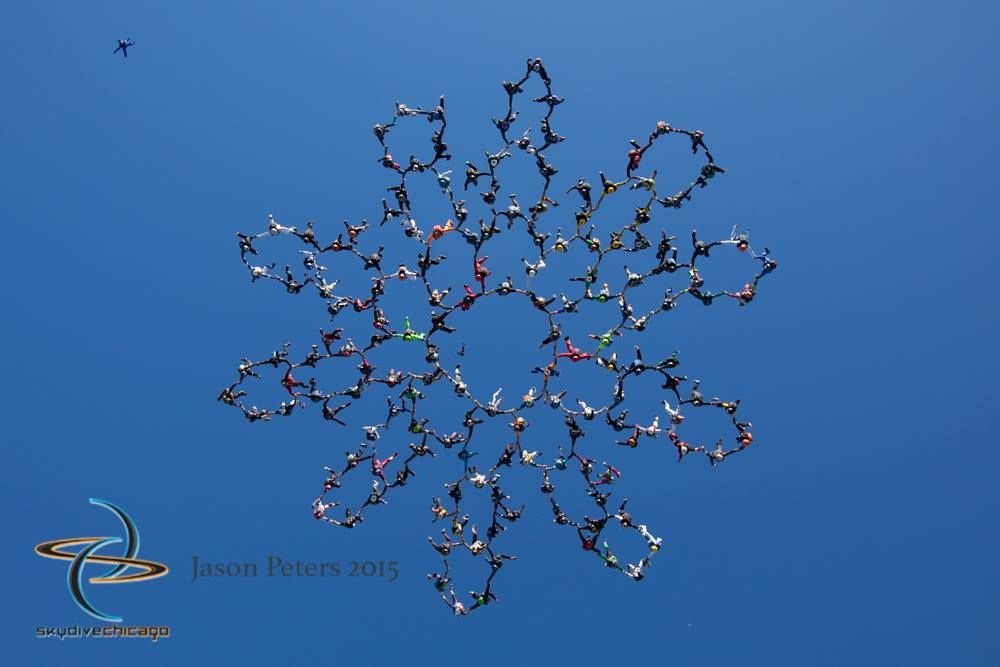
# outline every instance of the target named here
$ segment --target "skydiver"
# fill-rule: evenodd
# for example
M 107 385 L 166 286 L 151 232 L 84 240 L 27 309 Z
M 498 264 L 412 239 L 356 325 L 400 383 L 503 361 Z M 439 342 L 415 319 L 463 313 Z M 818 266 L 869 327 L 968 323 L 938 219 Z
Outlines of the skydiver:
M 234 405 L 239 398 L 247 395 L 245 391 L 240 390 L 235 392 L 233 390 L 236 386 L 235 384 L 231 386 L 224 388 L 216 399 L 228 405 Z
M 692 242 L 694 249 L 691 262 L 693 264 L 696 258 L 700 256 L 709 257 L 709 252 L 712 247 L 722 244 L 724 241 L 716 241 L 709 243 L 707 243 L 698 239 L 696 230 L 692 230 Z
M 680 413 L 680 406 L 676 409 L 672 408 L 668 400 L 663 400 L 662 403 L 665 410 L 670 417 L 671 424 L 678 425 L 683 422 L 684 418 Z
M 337 416 L 342 410 L 350 406 L 350 402 L 345 403 L 333 408 L 329 408 L 329 398 L 323 404 L 323 418 L 327 420 L 334 421 L 342 426 L 346 426 L 346 423 L 339 419 Z
M 719 438 L 717 441 L 714 449 L 709 451 L 705 451 L 710 463 L 713 468 L 717 463 L 721 463 L 726 457 L 739 450 L 724 450 L 723 443 L 723 439 Z
M 610 413 L 606 413 L 606 422 L 617 432 L 623 431 L 626 426 L 625 420 L 629 411 L 626 409 L 619 413 L 618 417 L 612 418 Z
M 535 277 L 539 271 L 546 267 L 546 264 L 543 257 L 541 257 L 534 263 L 529 263 L 523 256 L 520 261 L 524 266 L 526 275 L 530 278 Z
M 632 138 L 629 142 L 633 149 L 628 152 L 628 160 L 626 172 L 626 177 L 631 177 L 633 171 L 639 167 L 645 149 L 641 146 Z
M 276 236 L 280 234 L 293 234 L 297 233 L 297 229 L 294 227 L 286 227 L 278 223 L 273 214 L 269 213 L 268 216 L 269 226 L 268 233 L 272 236 Z
M 695 182 L 695 184 L 702 188 L 707 187 L 709 180 L 713 178 L 716 174 L 725 173 L 725 170 L 712 162 L 709 162 L 702 167 L 699 175 Z
M 556 354 L 556 358 L 568 358 L 573 362 L 590 359 L 591 355 L 572 345 L 571 340 L 567 335 L 564 339 L 567 351 L 562 353 Z
M 280 280 L 277 276 L 272 275 L 268 272 L 274 269 L 277 263 L 273 262 L 271 264 L 262 266 L 252 266 L 248 265 L 250 269 L 252 282 L 256 282 L 260 278 L 266 278 Z
M 769 258 L 770 250 L 766 247 L 765 247 L 762 254 L 758 255 L 754 254 L 752 259 L 761 261 L 763 265 L 761 272 L 757 274 L 758 278 L 766 275 L 777 268 L 777 262 Z
M 127 51 L 129 47 L 134 46 L 134 42 L 131 38 L 119 39 L 117 43 L 117 47 L 112 54 L 116 54 L 118 51 L 122 51 L 124 57 L 127 58 Z

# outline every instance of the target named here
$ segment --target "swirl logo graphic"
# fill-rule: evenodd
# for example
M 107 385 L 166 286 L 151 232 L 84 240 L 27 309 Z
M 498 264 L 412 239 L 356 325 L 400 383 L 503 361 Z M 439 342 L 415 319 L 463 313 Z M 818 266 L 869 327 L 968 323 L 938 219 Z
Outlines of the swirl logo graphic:
M 88 562 L 110 564 L 114 566 L 102 575 L 89 578 L 91 584 L 129 583 L 161 577 L 169 572 L 167 565 L 137 558 L 139 547 L 139 535 L 134 522 L 125 511 L 110 502 L 92 498 L 89 502 L 113 512 L 123 524 L 125 531 L 123 556 L 98 555 L 97 551 L 108 545 L 123 542 L 123 537 L 87 537 L 67 538 L 45 542 L 36 546 L 34 551 L 40 556 L 71 561 L 67 578 L 70 594 L 82 610 L 93 617 L 106 622 L 120 623 L 123 619 L 98 610 L 86 598 L 83 588 L 83 569 Z M 79 550 L 66 550 L 75 548 Z

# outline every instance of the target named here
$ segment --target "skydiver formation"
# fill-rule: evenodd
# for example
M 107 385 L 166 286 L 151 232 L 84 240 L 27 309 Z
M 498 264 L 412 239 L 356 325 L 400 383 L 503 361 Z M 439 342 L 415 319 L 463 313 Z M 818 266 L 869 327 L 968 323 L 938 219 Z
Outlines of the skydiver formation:
M 664 440 L 675 448 L 679 461 L 698 453 L 713 467 L 752 444 L 751 424 L 738 416 L 740 400 L 705 399 L 698 380 L 676 374 L 678 354 L 652 359 L 636 344 L 627 362 L 609 349 L 627 332 L 644 332 L 652 319 L 677 307 L 683 297 L 692 298 L 707 306 L 722 298 L 743 307 L 755 299 L 760 281 L 778 266 L 767 247 L 759 254 L 751 248 L 748 231 L 734 227 L 728 237 L 707 242 L 691 231 L 691 254 L 682 256 L 675 237 L 662 228 L 655 242 L 646 237 L 654 206 L 678 210 L 725 169 L 716 164 L 701 131 L 682 130 L 660 120 L 643 144 L 630 139 L 624 177 L 617 181 L 600 172 L 598 188 L 581 178 L 565 192 L 581 199 L 572 216 L 574 234 L 539 232 L 540 218 L 560 205 L 549 193 L 556 170 L 543 153 L 565 139 L 553 130 L 549 120 L 564 98 L 557 96 L 541 59 L 529 59 L 521 80 L 502 82 L 509 103 L 502 118 L 492 120 L 503 143 L 496 152 L 485 152 L 483 167 L 467 161 L 461 193 L 477 188 L 489 215 L 472 226 L 466 200 L 453 189 L 452 172 L 438 166 L 452 158 L 445 140 L 445 99 L 429 110 L 396 103 L 393 121 L 372 127 L 383 153 L 377 161 L 400 180 L 388 189 L 395 203 L 383 199 L 380 227 L 395 220 L 419 249 L 416 268 L 384 266 L 383 247 L 360 249 L 370 224 L 350 225 L 331 242 L 320 242 L 310 221 L 305 227 L 284 226 L 270 215 L 266 232 L 238 235 L 241 257 L 253 281 L 275 281 L 292 295 L 312 286 L 324 302 L 332 323 L 343 309 L 371 313 L 373 330 L 368 343 L 360 347 L 338 327 L 319 331 L 319 340 L 299 362 L 290 358 L 289 343 L 260 361 L 241 360 L 236 381 L 221 391 L 219 401 L 239 409 L 251 423 L 288 415 L 310 403 L 319 405 L 324 419 L 345 427 L 349 407 L 377 384 L 387 387 L 386 416 L 381 423 L 362 427 L 364 438 L 339 467 L 326 467 L 322 493 L 311 504 L 315 519 L 351 530 L 360 523 L 369 507 L 387 503 L 388 492 L 407 483 L 421 460 L 453 450 L 462 465 L 463 475 L 445 485 L 447 499 L 431 498 L 431 521 L 444 523 L 439 539 L 427 538 L 442 560 L 441 570 L 427 575 L 441 599 L 457 616 L 465 615 L 498 600 L 492 584 L 500 568 L 517 556 L 500 552 L 493 544 L 524 512 L 499 486 L 504 469 L 521 466 L 536 470 L 556 524 L 575 530 L 581 548 L 605 566 L 640 581 L 663 541 L 627 511 L 628 498 L 612 504 L 610 488 L 622 475 L 612 464 L 582 453 L 583 426 L 596 420 L 610 426 L 621 438 L 610 444 L 634 448 L 646 440 Z M 443 361 L 436 339 L 457 333 L 463 314 L 487 297 L 520 297 L 547 316 L 548 330 L 538 347 L 551 349 L 551 361 L 531 370 L 540 376 L 539 385 L 510 400 L 498 387 L 485 402 L 462 378 L 460 360 Z M 543 297 L 508 277 L 498 282 L 483 250 L 494 237 L 517 226 L 528 233 L 538 250 L 537 259 L 521 259 L 527 279 L 546 268 L 546 258 L 582 243 L 595 258 L 571 283 L 583 283 L 575 296 Z M 640 174 L 646 153 L 667 136 L 685 137 L 693 153 L 706 159 L 693 182 L 672 195 L 658 195 L 655 172 Z M 405 314 L 401 329 L 394 329 L 378 301 L 393 281 L 421 280 L 426 288 L 431 330 L 415 332 Z M 761 264 L 754 277 L 735 290 L 707 290 L 700 260 L 729 247 Z M 429 272 L 447 258 L 432 253 L 434 243 L 453 232 L 464 238 L 471 251 L 468 280 L 457 294 L 431 285 Z M 578 363 L 595 363 L 614 374 L 614 388 L 607 404 L 591 405 L 553 386 Z M 432 175 L 453 210 L 453 218 L 423 230 L 412 217 L 406 179 Z M 663 413 L 645 424 L 628 421 L 628 410 L 618 410 L 625 397 L 625 382 L 647 372 L 663 379 Z M 399 121 L 419 116 L 434 126 L 432 159 L 397 161 L 386 140 Z M 514 194 L 500 199 L 499 166 L 519 153 L 533 160 L 543 184 L 539 196 L 525 209 Z M 577 312 L 582 301 L 617 304 L 621 321 L 608 331 L 589 333 L 586 348 L 562 333 L 561 321 Z M 421 415 L 422 387 L 444 381 L 469 405 L 459 429 L 443 428 Z M 603 202 L 625 188 L 649 193 L 631 222 L 600 239 L 593 221 Z M 532 441 L 526 412 L 547 407 L 563 418 L 569 446 L 556 445 L 558 456 L 546 463 Z M 734 428 L 731 439 L 721 438 L 711 447 L 685 441 L 678 431 L 694 409 L 722 410 Z M 257 241 L 283 235 L 296 236 L 304 245 L 302 274 L 258 261 Z M 377 373 L 369 354 L 383 344 L 423 345 L 427 369 Z M 579 471 L 594 505 L 593 516 L 569 517 L 557 502 L 555 480 L 571 467 Z M 546 105 L 539 143 L 529 127 L 522 135 L 510 134 L 519 114 L 513 105 L 532 76 L 538 78 L 546 91 L 533 102 Z M 337 280 L 328 281 L 321 262 L 332 262 L 336 254 L 372 273 L 370 293 L 361 296 L 336 294 Z M 276 370 L 288 398 L 274 409 L 247 405 L 244 382 L 268 366 Z M 467 552 L 489 565 L 484 583 L 464 597 L 455 592 L 448 557 Z M 672 274 L 686 275 L 688 285 L 676 292 L 666 287 L 660 305 L 647 313 L 636 312 L 627 297 L 631 289 Z M 351 386 L 323 392 L 310 373 L 328 359 L 357 360 L 357 379 Z M 476 426 L 496 417 L 508 422 L 511 437 L 499 454 L 471 450 Z M 601 533 L 612 524 L 637 533 L 647 548 L 635 562 L 623 561 Z M 350 472 L 363 469 L 371 472 L 371 491 L 352 506 L 328 498 Z M 599 282 L 602 259 L 614 252 L 634 253 L 618 288 Z M 476 523 L 462 509 L 463 493 L 489 493 L 493 507 L 490 522 Z M 378 449 L 382 433 L 400 422 L 410 435 L 409 453 Z

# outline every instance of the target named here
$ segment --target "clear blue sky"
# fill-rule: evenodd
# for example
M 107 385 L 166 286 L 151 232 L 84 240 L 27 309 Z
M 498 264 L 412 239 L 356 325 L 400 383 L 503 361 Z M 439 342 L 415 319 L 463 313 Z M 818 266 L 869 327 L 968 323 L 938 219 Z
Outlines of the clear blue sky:
M 0 488 L 6 509 L 4 663 L 295 664 L 474 659 L 480 665 L 601 663 L 800 665 L 997 665 L 997 449 L 991 445 L 998 302 L 993 285 L 998 99 L 997 8 L 985 2 L 848 2 L 713 2 L 696 5 L 505 2 L 488 11 L 477 3 L 240 3 L 16 3 L 0 9 L 3 109 L 0 127 L 0 199 L 4 221 L 4 472 Z M 264 357 L 285 339 L 308 344 L 325 320 L 319 301 L 248 283 L 233 234 L 264 228 L 268 211 L 289 225 L 316 218 L 321 236 L 347 219 L 378 218 L 387 177 L 370 126 L 391 118 L 395 100 L 427 106 L 448 95 L 450 144 L 459 164 L 497 145 L 489 117 L 503 112 L 502 79 L 518 77 L 528 56 L 542 56 L 566 102 L 553 123 L 570 140 L 551 152 L 562 185 L 623 166 L 628 138 L 644 136 L 658 119 L 703 131 L 726 174 L 684 210 L 661 212 L 654 224 L 719 237 L 740 223 L 782 263 L 750 308 L 685 306 L 654 334 L 662 351 L 676 349 L 712 395 L 739 396 L 755 425 L 753 449 L 713 470 L 697 460 L 678 467 L 665 442 L 616 452 L 596 438 L 589 448 L 624 467 L 621 488 L 668 545 L 640 585 L 614 575 L 583 555 L 572 532 L 555 527 L 533 476 L 510 477 L 528 509 L 508 541 L 521 558 L 498 577 L 499 605 L 458 621 L 436 600 L 423 575 L 435 565 L 427 500 L 458 469 L 441 458 L 419 469 L 420 482 L 353 533 L 324 527 L 308 514 L 325 465 L 339 464 L 360 433 L 331 429 L 315 413 L 253 426 L 213 401 L 242 356 Z M 91 587 L 94 601 L 133 624 L 170 624 L 174 636 L 158 645 L 34 639 L 36 625 L 89 624 L 66 593 L 64 564 L 33 555 L 34 544 L 59 537 L 118 534 L 115 517 L 86 503 L 94 495 L 126 507 L 143 535 L 140 555 L 170 565 L 169 577 L 130 586 Z M 268 554 L 313 561 L 397 560 L 402 574 L 394 583 L 357 578 L 190 581 L 191 557 L 262 562 Z M 520 387 L 528 383 L 516 312 L 482 310 L 467 334 L 486 384 Z M 695 165 L 682 146 L 656 154 L 665 173 Z M 539 422 L 532 433 L 544 453 L 562 430 Z M 126 61 L 110 52 L 125 35 L 137 42 Z M 425 147 L 423 128 L 399 136 Z M 724 258 L 719 272 L 748 270 Z

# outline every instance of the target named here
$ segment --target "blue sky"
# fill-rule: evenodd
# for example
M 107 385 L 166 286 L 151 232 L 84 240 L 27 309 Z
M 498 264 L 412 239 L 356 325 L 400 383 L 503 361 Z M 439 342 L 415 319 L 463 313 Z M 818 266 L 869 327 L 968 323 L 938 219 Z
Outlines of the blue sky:
M 996 329 L 991 163 L 998 151 L 997 9 L 986 2 L 714 3 L 703 5 L 549 3 L 364 5 L 341 3 L 23 3 L 0 10 L 3 103 L 1 200 L 7 227 L 3 285 L 7 472 L 0 485 L 7 512 L 7 600 L 2 633 L 11 663 L 74 662 L 301 664 L 321 660 L 475 659 L 482 665 L 580 660 L 772 665 L 996 665 L 996 449 L 990 444 Z M 329 529 L 308 514 L 325 466 L 339 463 L 361 432 L 330 429 L 314 411 L 266 424 L 248 424 L 213 400 L 242 356 L 263 357 L 287 339 L 304 351 L 326 319 L 319 301 L 248 282 L 233 234 L 264 229 L 269 211 L 288 225 L 315 219 L 321 237 L 347 219 L 379 218 L 387 179 L 370 126 L 391 119 L 395 100 L 430 107 L 445 93 L 456 166 L 497 146 L 489 118 L 503 112 L 502 80 L 518 76 L 530 56 L 543 57 L 564 103 L 552 123 L 569 140 L 551 151 L 559 186 L 623 167 L 628 138 L 645 136 L 658 119 L 702 131 L 726 174 L 681 211 L 661 211 L 651 224 L 719 238 L 737 223 L 781 262 L 751 307 L 681 307 L 645 346 L 676 350 L 713 395 L 738 396 L 754 426 L 754 448 L 714 469 L 692 460 L 679 467 L 664 441 L 629 451 L 594 440 L 589 448 L 626 472 L 615 497 L 627 496 L 667 543 L 641 585 L 616 577 L 582 554 L 573 534 L 554 525 L 533 477 L 510 478 L 528 508 L 508 541 L 519 557 L 496 581 L 500 605 L 454 620 L 423 577 L 437 563 L 424 538 L 437 531 L 425 508 L 458 463 L 441 458 L 420 469 L 420 481 L 356 532 Z M 115 517 L 87 503 L 95 495 L 126 508 L 142 532 L 141 556 L 170 565 L 168 577 L 130 586 L 93 587 L 94 600 L 132 624 L 171 625 L 173 637 L 157 644 L 34 639 L 35 626 L 89 624 L 66 593 L 64 564 L 33 555 L 34 544 L 59 537 L 119 534 Z M 539 322 L 524 335 L 519 310 L 490 306 L 469 320 L 470 365 L 488 386 L 524 387 Z M 190 581 L 192 555 L 212 560 L 399 561 L 397 581 L 353 577 Z M 654 155 L 664 173 L 685 175 L 697 163 L 676 143 Z M 563 432 L 540 418 L 531 433 L 546 456 Z M 728 256 L 717 260 L 720 279 L 751 270 Z M 137 42 L 126 61 L 110 52 L 125 35 Z M 424 150 L 423 127 L 398 136 Z M 388 252 L 405 249 L 393 229 Z M 574 389 L 593 390 L 586 374 Z

